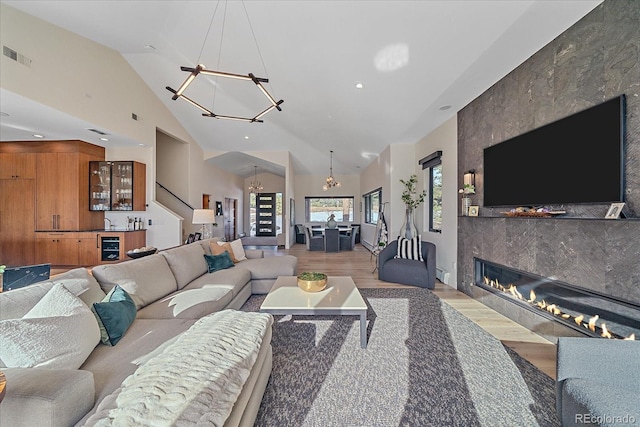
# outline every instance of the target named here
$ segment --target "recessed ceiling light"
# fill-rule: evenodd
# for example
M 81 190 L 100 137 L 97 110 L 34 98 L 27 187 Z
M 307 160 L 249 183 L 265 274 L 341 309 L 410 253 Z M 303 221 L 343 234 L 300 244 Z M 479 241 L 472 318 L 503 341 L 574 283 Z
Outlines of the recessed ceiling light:
M 33 137 L 38 138 L 44 138 L 44 136 L 40 134 L 33 134 Z
M 247 135 L 245 135 L 244 138 L 246 140 L 250 139 L 251 138 Z
M 360 82 L 359 82 L 355 84 L 355 86 L 357 89 L 361 89 L 365 86 Z
M 443 106 L 442 106 L 438 109 L 442 111 L 443 111 L 447 110 L 451 108 L 451 105 L 445 105 Z
M 101 141 L 105 141 L 105 142 L 109 141 L 109 139 L 104 137 L 101 137 L 100 139 Z
M 148 44 L 144 45 L 144 47 L 145 49 L 156 50 L 156 49 L 153 45 Z
M 140 143 L 137 145 L 141 147 L 146 147 L 146 144 Z

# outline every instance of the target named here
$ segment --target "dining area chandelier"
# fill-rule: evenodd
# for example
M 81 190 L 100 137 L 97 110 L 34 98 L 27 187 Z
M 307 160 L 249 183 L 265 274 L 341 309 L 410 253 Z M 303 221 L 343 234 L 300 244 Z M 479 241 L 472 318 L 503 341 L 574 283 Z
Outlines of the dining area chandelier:
M 219 6 L 221 2 L 217 2 L 197 61 L 196 67 L 180 66 L 181 70 L 190 73 L 177 90 L 169 86 L 165 86 L 167 90 L 173 93 L 172 100 L 182 99 L 202 111 L 202 116 L 214 118 L 240 121 L 254 123 L 263 123 L 262 117 L 271 111 L 275 109 L 282 111 L 281 104 L 285 101 L 281 99 L 277 101 L 269 92 L 263 84 L 269 83 L 269 78 L 257 77 L 252 72 L 245 75 L 208 69 L 200 61 Z M 213 112 L 213 108 L 208 108 L 184 94 L 186 90 L 194 81 L 199 75 L 207 75 L 217 77 L 246 81 L 254 84 L 269 102 L 269 106 L 252 117 L 244 117 L 233 115 L 218 114 Z M 249 16 L 243 1 L 241 1 L 244 11 L 257 50 L 266 75 L 266 70 L 253 28 L 249 19 Z M 221 56 L 226 17 L 227 5 L 226 0 L 224 2 L 224 13 L 222 21 L 222 32 L 220 38 L 220 51 L 218 57 L 218 64 Z M 215 88 L 214 90 L 214 101 L 215 99 Z
M 332 160 L 333 158 L 333 150 L 330 150 L 330 173 L 328 177 L 326 179 L 326 183 L 322 186 L 323 191 L 328 191 L 330 188 L 339 187 L 341 186 L 340 182 L 337 181 L 333 176 Z

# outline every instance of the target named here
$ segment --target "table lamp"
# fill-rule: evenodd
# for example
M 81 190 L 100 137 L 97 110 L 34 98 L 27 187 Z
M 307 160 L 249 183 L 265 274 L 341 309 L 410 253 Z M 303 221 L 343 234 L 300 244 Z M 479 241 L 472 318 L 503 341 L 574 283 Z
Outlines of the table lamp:
M 215 214 L 214 210 L 210 209 L 194 209 L 193 214 L 192 222 L 194 225 L 201 224 L 202 226 L 201 233 L 203 239 L 207 239 L 212 237 L 212 234 L 207 225 L 210 224 L 215 224 Z

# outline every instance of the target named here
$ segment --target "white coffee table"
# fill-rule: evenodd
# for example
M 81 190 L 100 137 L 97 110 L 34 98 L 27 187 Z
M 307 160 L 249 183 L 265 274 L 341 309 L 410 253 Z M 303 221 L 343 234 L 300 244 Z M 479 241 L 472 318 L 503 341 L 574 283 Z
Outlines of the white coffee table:
M 329 276 L 326 289 L 319 292 L 306 292 L 297 287 L 297 276 L 279 276 L 260 307 L 260 311 L 276 315 L 360 315 L 360 339 L 362 349 L 367 347 L 366 326 L 367 306 L 350 276 Z

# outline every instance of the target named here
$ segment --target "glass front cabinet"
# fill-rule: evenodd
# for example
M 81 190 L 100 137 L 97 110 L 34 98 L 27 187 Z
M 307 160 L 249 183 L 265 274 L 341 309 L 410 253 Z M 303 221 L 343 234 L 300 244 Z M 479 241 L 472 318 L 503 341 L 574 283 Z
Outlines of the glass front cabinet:
M 90 161 L 89 166 L 89 211 L 146 211 L 146 166 L 142 163 L 131 161 Z

